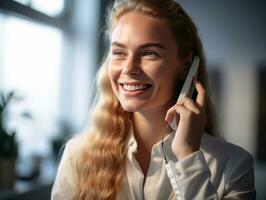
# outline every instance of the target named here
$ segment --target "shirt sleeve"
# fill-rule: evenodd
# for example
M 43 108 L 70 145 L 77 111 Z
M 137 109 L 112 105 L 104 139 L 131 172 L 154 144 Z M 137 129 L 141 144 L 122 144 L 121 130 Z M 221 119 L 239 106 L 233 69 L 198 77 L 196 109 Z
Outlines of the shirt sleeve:
M 75 170 L 74 170 L 72 161 L 70 155 L 69 148 L 69 143 L 67 143 L 64 150 L 60 163 L 58 167 L 57 174 L 53 186 L 51 194 L 51 200 L 60 200 L 64 199 L 65 200 L 69 200 L 73 199 L 75 188 L 76 177 L 75 176 Z
M 254 179 L 253 170 L 253 164 L 251 155 L 248 156 L 240 162 L 238 160 L 233 167 L 229 162 L 229 167 L 231 170 L 226 183 L 224 195 L 219 197 L 219 196 L 215 187 L 211 181 L 211 172 L 205 159 L 204 155 L 202 151 L 198 151 L 193 153 L 184 159 L 180 160 L 175 164 L 177 172 L 179 185 L 180 185 L 181 194 L 185 200 L 190 199 L 210 199 L 214 200 L 219 199 L 255 199 Z

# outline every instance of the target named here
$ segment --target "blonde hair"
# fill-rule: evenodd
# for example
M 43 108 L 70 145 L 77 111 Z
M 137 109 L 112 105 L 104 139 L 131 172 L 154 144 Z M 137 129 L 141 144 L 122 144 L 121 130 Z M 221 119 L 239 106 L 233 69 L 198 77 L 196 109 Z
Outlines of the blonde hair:
M 75 158 L 76 168 L 78 176 L 78 184 L 74 199 L 95 199 L 104 200 L 117 198 L 121 188 L 125 174 L 126 157 L 127 151 L 126 145 L 131 124 L 131 113 L 124 111 L 112 90 L 107 70 L 108 60 L 108 56 L 99 71 L 97 78 L 98 98 L 92 116 L 92 121 L 90 126 L 86 133 L 85 141 L 81 147 L 78 154 Z M 107 34 L 110 35 L 117 22 L 122 15 L 130 11 L 141 12 L 156 17 L 160 20 L 164 20 L 169 25 L 177 44 L 179 56 L 183 57 L 192 51 L 200 57 L 199 75 L 198 79 L 205 86 L 208 95 L 209 93 L 207 75 L 205 67 L 205 60 L 202 45 L 196 27 L 189 16 L 185 12 L 178 3 L 171 0 L 116 0 L 109 13 Z M 214 123 L 213 118 L 212 105 L 209 97 L 207 97 L 207 115 L 209 119 L 204 130 L 210 134 L 214 134 Z

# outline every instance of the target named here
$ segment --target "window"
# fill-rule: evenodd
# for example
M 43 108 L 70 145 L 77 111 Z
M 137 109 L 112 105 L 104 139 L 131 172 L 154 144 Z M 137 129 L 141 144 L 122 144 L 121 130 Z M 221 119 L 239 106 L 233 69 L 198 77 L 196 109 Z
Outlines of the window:
M 32 8 L 33 9 L 38 10 L 38 11 L 53 17 L 62 14 L 64 9 L 64 0 L 15 0 L 15 1 L 20 3 L 26 6 L 28 6 Z
M 13 130 L 15 129 L 19 140 L 19 158 L 16 167 L 19 175 L 26 177 L 33 172 L 34 163 L 39 163 L 40 175 L 34 181 L 24 182 L 17 179 L 14 190 L 19 193 L 26 192 L 30 188 L 49 183 L 54 179 L 55 165 L 52 155 L 58 148 L 58 141 L 62 142 L 63 136 L 82 130 L 87 120 L 87 115 L 89 104 L 92 81 L 95 76 L 97 52 L 98 20 L 99 1 L 45 0 L 7 0 L 0 3 L 0 91 L 8 92 L 13 89 L 18 95 L 23 97 L 21 101 L 14 102 L 10 106 L 10 111 L 8 127 Z M 21 117 L 25 110 L 32 115 L 32 119 Z M 64 15 L 67 9 L 68 14 Z
M 14 112 L 18 112 L 18 110 L 25 109 L 31 113 L 33 119 L 26 122 L 22 120 L 14 119 L 10 126 L 16 127 L 21 146 L 21 151 L 22 155 L 29 155 L 29 152 L 35 152 L 43 153 L 48 150 L 45 141 L 49 140 L 49 136 L 54 130 L 53 124 L 57 120 L 58 116 L 60 71 L 62 47 L 62 33 L 60 29 L 39 24 L 26 20 L 12 16 L 6 16 L 0 15 L 1 21 L 1 44 L 0 48 L 1 54 L 0 62 L 1 66 L 0 86 L 5 90 L 15 90 L 19 95 L 23 96 L 23 100 L 16 106 L 14 102 Z

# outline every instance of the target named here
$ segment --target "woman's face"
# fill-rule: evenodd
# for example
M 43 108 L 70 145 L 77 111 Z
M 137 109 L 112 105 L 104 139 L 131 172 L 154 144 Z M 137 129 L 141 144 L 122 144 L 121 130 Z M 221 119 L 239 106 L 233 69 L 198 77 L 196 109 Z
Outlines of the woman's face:
M 110 38 L 111 44 L 110 50 L 108 71 L 113 91 L 124 109 L 129 112 L 146 111 L 150 109 L 162 108 L 162 106 L 168 106 L 174 103 L 173 99 L 176 95 L 175 92 L 177 85 L 178 78 L 183 70 L 184 63 L 178 56 L 176 43 L 169 28 L 166 23 L 151 16 L 136 12 L 130 12 L 121 16 L 112 33 Z

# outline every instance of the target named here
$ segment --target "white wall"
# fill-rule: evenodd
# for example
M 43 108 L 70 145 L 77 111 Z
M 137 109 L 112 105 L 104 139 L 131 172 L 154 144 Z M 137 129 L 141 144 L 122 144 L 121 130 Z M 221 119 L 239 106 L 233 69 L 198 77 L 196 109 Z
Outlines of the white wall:
M 221 132 L 227 140 L 243 147 L 254 155 L 256 154 L 256 124 L 257 104 L 256 68 L 259 63 L 266 62 L 266 23 L 265 25 L 266 14 L 265 10 L 266 6 L 266 2 L 261 0 L 253 1 L 229 0 L 218 1 L 208 0 L 195 1 L 179 0 L 180 3 L 193 19 L 197 26 L 207 55 L 207 64 L 210 70 L 214 66 L 218 68 L 222 76 L 221 106 L 220 120 Z

